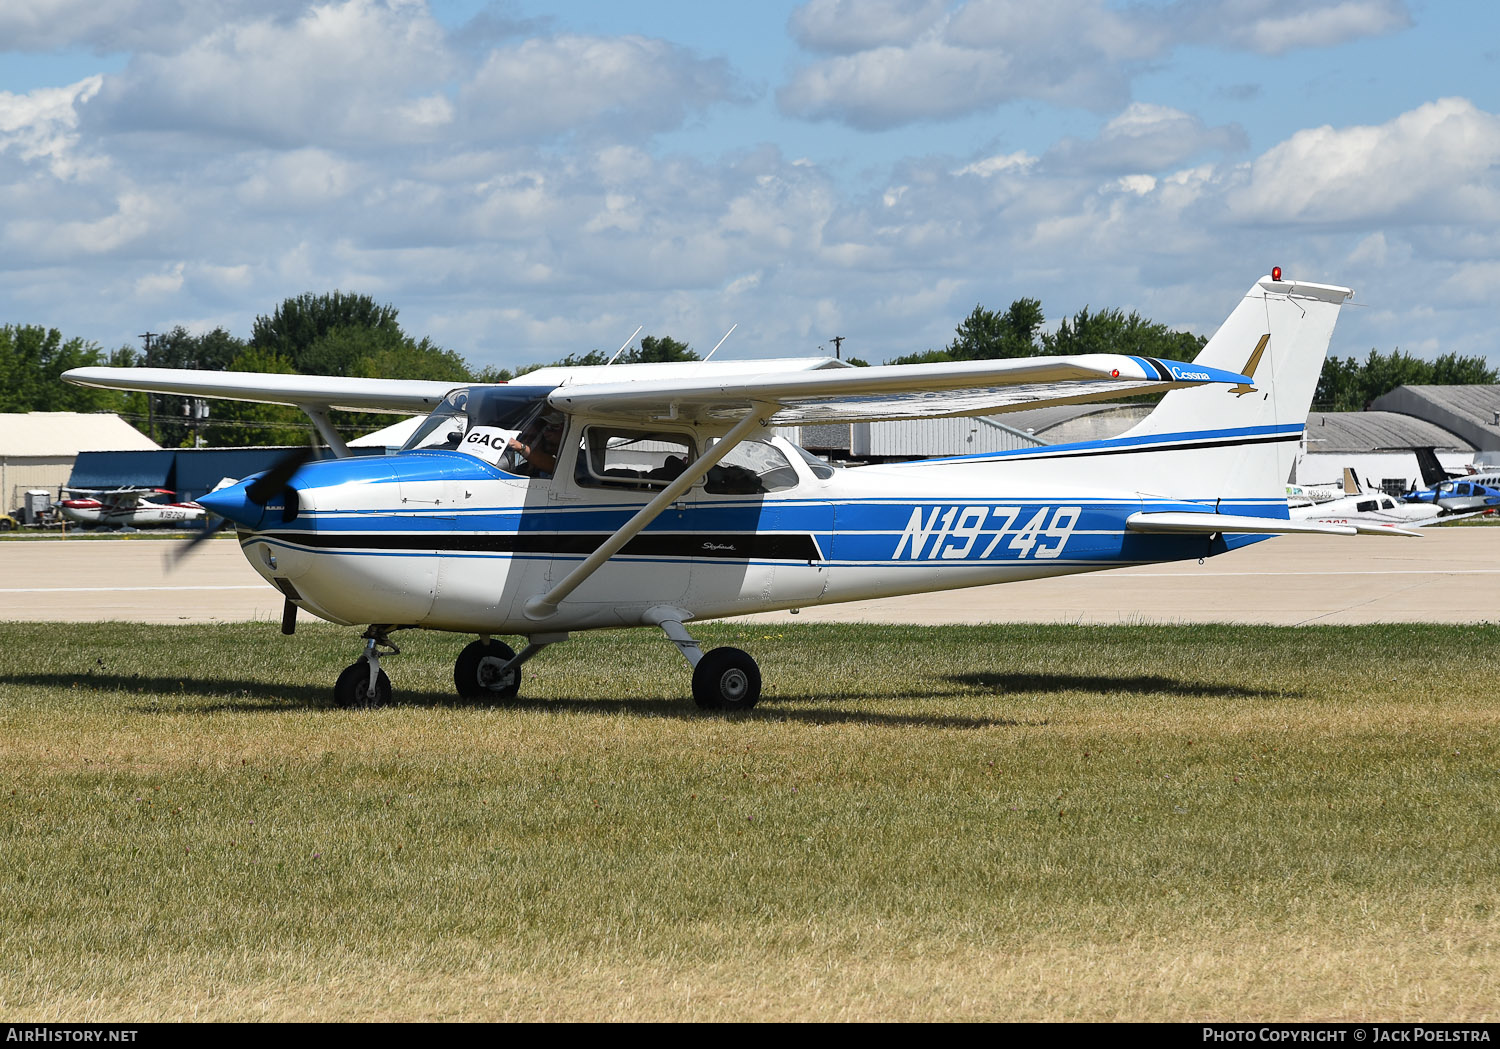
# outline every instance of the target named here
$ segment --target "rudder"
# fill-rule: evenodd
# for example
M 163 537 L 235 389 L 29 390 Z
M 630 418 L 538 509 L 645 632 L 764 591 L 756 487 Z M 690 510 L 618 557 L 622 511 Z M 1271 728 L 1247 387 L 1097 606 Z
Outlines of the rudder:
M 1340 307 L 1354 292 L 1342 287 L 1266 277 L 1256 282 L 1193 362 L 1248 375 L 1253 382 L 1233 386 L 1207 385 L 1169 392 L 1148 417 L 1122 436 L 1122 440 L 1179 435 L 1184 439 L 1156 452 L 1171 455 L 1161 480 L 1174 494 L 1191 499 L 1215 498 L 1224 512 L 1263 513 L 1280 509 L 1276 516 L 1285 516 L 1285 485 L 1295 457 Z

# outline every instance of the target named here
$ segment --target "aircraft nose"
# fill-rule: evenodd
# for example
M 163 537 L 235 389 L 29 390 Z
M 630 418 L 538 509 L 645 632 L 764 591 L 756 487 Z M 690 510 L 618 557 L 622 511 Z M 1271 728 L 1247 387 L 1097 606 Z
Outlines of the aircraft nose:
M 265 506 L 251 500 L 246 492 L 250 482 L 242 481 L 199 497 L 196 501 L 208 511 L 223 517 L 236 525 L 253 530 L 259 526 L 266 510 Z

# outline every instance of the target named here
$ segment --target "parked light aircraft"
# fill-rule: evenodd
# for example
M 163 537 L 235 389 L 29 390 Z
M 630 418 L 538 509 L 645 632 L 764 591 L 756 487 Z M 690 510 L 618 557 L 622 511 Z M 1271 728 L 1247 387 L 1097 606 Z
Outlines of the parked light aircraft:
M 1415 487 L 1401 496 L 1403 501 L 1410 504 L 1428 504 L 1452 513 L 1467 511 L 1482 511 L 1500 507 L 1500 491 L 1484 478 L 1447 471 L 1439 464 L 1434 447 L 1414 447 L 1424 488 Z
M 1456 521 L 1486 512 L 1487 507 L 1482 505 L 1477 508 L 1455 507 L 1432 501 L 1403 501 L 1379 491 L 1367 491 L 1361 484 L 1354 470 L 1346 466 L 1344 473 L 1344 489 L 1348 494 L 1341 498 L 1313 505 L 1291 506 L 1290 514 L 1293 519 L 1354 526 L 1369 534 L 1420 535 L 1410 530 Z M 1454 482 L 1446 481 L 1441 484 L 1451 486 Z
M 501 699 L 518 694 L 523 663 L 576 631 L 646 625 L 660 629 L 692 667 L 692 696 L 705 709 L 747 710 L 760 696 L 761 674 L 753 657 L 735 648 L 702 651 L 687 624 L 718 617 L 1211 556 L 1282 533 L 1356 534 L 1357 527 L 1289 519 L 1284 487 L 1346 288 L 1281 279 L 1279 268 L 1255 283 L 1192 364 L 1113 354 L 848 369 L 828 359 L 542 369 L 508 384 L 453 387 L 444 383 L 147 369 L 84 368 L 64 377 L 82 385 L 299 405 L 337 452 L 344 446 L 327 421 L 329 408 L 432 412 L 401 452 L 285 465 L 203 497 L 204 506 L 234 522 L 245 557 L 287 599 L 283 630 L 292 633 L 297 609 L 365 630 L 363 655 L 339 676 L 333 694 L 340 705 L 379 704 L 391 696 L 381 657 L 396 652 L 390 633 L 414 627 L 479 635 L 457 658 L 454 683 L 462 696 Z M 774 425 L 982 414 L 1166 390 L 1150 417 L 1115 439 L 838 471 L 770 431 Z M 519 654 L 494 635 L 525 637 Z
M 62 500 L 57 505 L 58 511 L 66 520 L 83 526 L 118 528 L 181 527 L 205 519 L 205 509 L 196 502 L 161 503 L 150 499 L 151 495 L 174 495 L 170 490 L 155 488 L 127 487 L 112 489 L 90 489 L 72 488 L 64 489 L 76 497 Z
M 1352 494 L 1349 488 L 1349 469 L 1346 468 L 1344 481 L 1304 485 L 1290 483 L 1286 485 L 1286 497 L 1290 507 L 1308 506 L 1326 502 L 1340 498 L 1347 494 Z

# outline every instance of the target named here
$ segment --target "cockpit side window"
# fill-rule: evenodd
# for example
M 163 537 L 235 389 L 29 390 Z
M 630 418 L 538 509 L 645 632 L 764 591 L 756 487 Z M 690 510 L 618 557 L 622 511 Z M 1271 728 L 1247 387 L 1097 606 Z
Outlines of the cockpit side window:
M 479 444 L 474 431 L 483 430 L 489 445 L 499 436 L 501 446 L 543 411 L 553 387 L 499 385 L 464 387 L 451 391 L 402 446 L 402 451 L 425 448 L 458 448 L 471 442 Z
M 803 460 L 815 477 L 821 480 L 826 480 L 832 478 L 836 470 L 825 460 L 816 456 L 799 445 L 791 444 L 792 448 Z

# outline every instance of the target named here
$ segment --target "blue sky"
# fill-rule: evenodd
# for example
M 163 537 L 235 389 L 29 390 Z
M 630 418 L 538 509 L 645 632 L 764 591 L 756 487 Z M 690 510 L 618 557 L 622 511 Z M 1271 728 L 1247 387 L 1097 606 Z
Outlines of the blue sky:
M 1500 278 L 1500 17 L 1489 4 L 1403 0 L 1052 0 L 819 0 L 748 4 L 386 0 L 32 0 L 0 9 L 0 322 L 47 324 L 111 347 L 176 324 L 248 334 L 252 318 L 300 291 L 360 290 L 399 307 L 403 325 L 481 364 L 511 365 L 616 345 L 638 324 L 706 349 L 738 322 L 722 356 L 812 353 L 840 333 L 847 352 L 875 360 L 942 345 L 976 302 L 1001 310 L 1018 296 L 1040 297 L 1051 325 L 1084 306 L 1125 308 L 1208 335 L 1252 280 L 1277 263 L 1298 278 L 1350 285 L 1359 293 L 1335 336 L 1334 353 L 1361 356 L 1372 347 L 1484 355 L 1499 365 L 1493 292 Z

